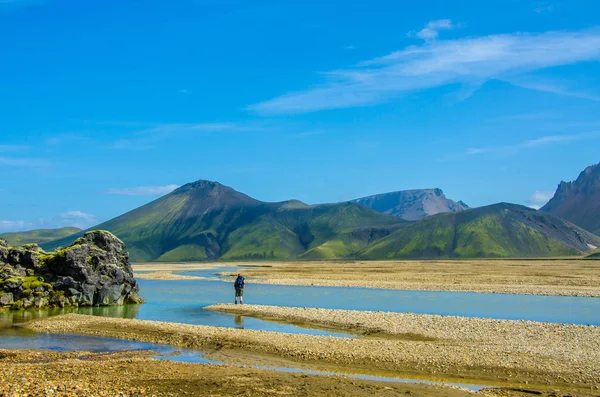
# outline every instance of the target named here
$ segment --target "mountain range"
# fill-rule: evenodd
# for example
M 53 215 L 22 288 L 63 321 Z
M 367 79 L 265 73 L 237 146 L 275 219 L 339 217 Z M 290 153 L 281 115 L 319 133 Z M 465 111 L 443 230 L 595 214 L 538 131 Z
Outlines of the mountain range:
M 311 206 L 295 200 L 273 203 L 259 201 L 219 183 L 202 180 L 185 185 L 165 196 L 148 204 L 93 228 L 111 231 L 126 243 L 132 259 L 138 261 L 173 261 L 247 259 L 325 259 L 349 256 L 379 239 L 408 224 L 407 221 L 383 214 L 356 203 L 327 204 Z M 43 245 L 46 249 L 65 245 L 78 235 Z
M 470 208 L 462 201 L 456 202 L 445 197 L 442 189 L 429 189 L 407 190 L 381 194 L 365 197 L 351 201 L 373 209 L 379 212 L 394 216 L 411 221 L 416 221 L 426 217 L 440 213 L 451 212 L 458 212 Z
M 576 180 L 571 182 L 561 182 L 551 200 L 539 210 L 568 220 L 587 230 L 588 230 L 600 236 L 600 163 L 589 167 L 582 171 Z
M 569 222 L 550 214 L 517 205 L 504 203 L 472 209 L 459 202 L 454 207 L 439 189 L 424 190 L 420 197 L 428 197 L 419 204 L 414 200 L 407 205 L 400 203 L 401 192 L 369 197 L 366 203 L 379 210 L 392 209 L 393 215 L 380 212 L 358 202 L 348 202 L 333 204 L 310 205 L 294 200 L 272 203 L 260 201 L 219 183 L 201 180 L 181 187 L 171 193 L 132 211 L 92 228 L 110 231 L 126 242 L 132 261 L 162 261 L 312 259 L 358 258 L 362 259 L 513 257 L 533 257 L 579 255 L 600 247 L 600 238 Z M 437 213 L 413 222 L 398 217 L 404 207 L 412 215 L 429 211 L 434 208 L 447 210 L 451 207 L 459 212 Z M 45 250 L 67 245 L 83 233 L 78 234 L 41 245 Z M 439 207 L 425 205 L 433 196 L 438 197 L 432 201 L 445 204 Z M 417 197 L 416 190 L 404 197 Z

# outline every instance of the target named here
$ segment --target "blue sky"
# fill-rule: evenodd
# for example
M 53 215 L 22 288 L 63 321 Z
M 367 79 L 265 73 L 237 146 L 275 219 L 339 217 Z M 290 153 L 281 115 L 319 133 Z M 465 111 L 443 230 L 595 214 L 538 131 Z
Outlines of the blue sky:
M 335 202 L 394 190 L 441 187 L 448 197 L 478 206 L 504 201 L 537 206 L 543 204 L 561 180 L 572 180 L 587 166 L 600 161 L 600 6 L 597 1 L 391 1 L 179 0 L 170 2 L 150 0 L 0 0 L 0 232 L 67 225 L 86 227 L 122 214 L 181 185 L 199 179 L 216 180 L 264 201 L 278 201 L 295 198 L 310 203 Z

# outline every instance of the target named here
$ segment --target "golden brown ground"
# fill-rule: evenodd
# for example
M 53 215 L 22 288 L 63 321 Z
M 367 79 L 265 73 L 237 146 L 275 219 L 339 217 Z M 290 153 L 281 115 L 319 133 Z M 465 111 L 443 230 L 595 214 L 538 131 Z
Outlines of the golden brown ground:
M 525 326 L 505 324 L 501 321 L 458 318 L 452 321 L 465 324 L 455 333 L 435 334 L 435 341 L 380 338 L 367 338 L 353 339 L 247 330 L 68 314 L 30 322 L 28 326 L 35 331 L 110 337 L 167 344 L 208 351 L 207 357 L 221 361 L 276 366 L 299 367 L 326 371 L 363 373 L 368 370 L 380 375 L 407 378 L 424 378 L 464 383 L 542 388 L 554 387 L 561 390 L 596 391 L 600 385 L 598 355 L 593 346 L 598 345 L 598 329 L 594 327 L 534 324 Z M 582 343 L 581 347 L 573 346 L 560 346 L 555 340 L 564 340 L 568 343 Z M 528 338 L 534 340 L 530 348 L 526 347 Z M 544 348 L 544 339 L 548 339 L 550 343 Z M 443 323 L 437 331 L 447 328 Z M 517 341 L 511 342 L 513 334 Z
M 274 371 L 226 366 L 178 363 L 153 360 L 146 357 L 146 353 L 95 354 L 91 353 L 61 353 L 21 350 L 0 350 L 0 396 L 79 396 L 83 397 L 106 396 L 268 396 L 378 396 L 469 397 L 474 393 L 448 387 L 388 383 L 358 380 L 341 377 L 280 373 Z
M 568 259 L 512 260 L 458 260 L 396 261 L 339 261 L 317 262 L 261 262 L 243 263 L 239 262 L 206 264 L 134 264 L 134 270 L 149 270 L 160 271 L 156 278 L 169 279 L 169 273 L 185 270 L 205 269 L 211 266 L 246 266 L 243 271 L 248 283 L 330 286 L 346 286 L 393 289 L 486 292 L 547 295 L 588 296 L 600 296 L 600 261 L 591 261 Z M 154 278 L 152 273 L 135 273 L 138 278 Z

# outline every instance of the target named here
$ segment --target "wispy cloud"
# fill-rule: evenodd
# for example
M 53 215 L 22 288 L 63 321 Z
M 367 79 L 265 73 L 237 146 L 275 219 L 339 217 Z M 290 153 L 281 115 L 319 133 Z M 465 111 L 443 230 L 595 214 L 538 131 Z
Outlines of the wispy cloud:
M 477 148 L 468 148 L 463 154 L 468 156 L 493 153 L 509 154 L 513 154 L 522 150 L 536 148 L 552 144 L 586 140 L 600 139 L 600 132 L 591 132 L 593 133 L 588 133 L 568 135 L 554 135 L 537 138 L 514 144 L 509 145 L 493 146 Z
M 70 210 L 72 211 L 67 211 L 50 218 L 44 218 L 33 220 L 0 220 L 0 232 L 15 232 L 46 228 L 56 228 L 70 226 L 86 229 L 97 224 L 98 223 L 98 219 L 95 215 L 78 210 Z
M 529 206 L 533 208 L 538 209 L 540 208 L 550 200 L 553 196 L 553 192 L 536 190 L 526 201 L 526 202 Z
M 46 139 L 46 144 L 52 146 L 60 145 L 62 144 L 76 142 L 87 142 L 92 141 L 90 137 L 80 133 L 63 133 L 61 134 L 57 134 L 50 137 Z
M 546 68 L 600 59 L 600 28 L 580 31 L 560 31 L 540 33 L 516 33 L 450 40 L 430 40 L 419 46 L 411 46 L 385 56 L 365 61 L 348 69 L 335 70 L 324 74 L 327 78 L 322 84 L 304 91 L 288 93 L 270 100 L 249 106 L 249 110 L 263 114 L 281 114 L 310 112 L 329 109 L 356 107 L 381 103 L 403 94 L 445 85 L 456 84 L 476 87 L 490 80 L 512 81 L 524 87 L 564 95 L 571 95 L 564 88 L 527 82 L 532 73 Z M 576 96 L 583 97 L 580 91 Z
M 32 223 L 27 221 L 19 220 L 14 221 L 12 220 L 0 220 L 0 231 L 2 232 L 6 232 L 21 231 L 29 229 L 32 227 Z
M 548 2 L 539 2 L 535 8 L 535 12 L 539 14 L 549 13 L 555 11 L 556 7 L 556 5 Z
M 67 211 L 68 212 L 61 213 L 55 221 L 60 226 L 72 226 L 77 227 L 82 229 L 86 229 L 98 223 L 97 216 L 77 210 Z
M 4 157 L 0 157 L 0 165 L 12 167 L 25 167 L 38 168 L 45 167 L 49 165 L 48 161 L 42 159 L 32 158 L 26 158 Z
M 11 6 L 26 6 L 30 5 L 41 4 L 45 2 L 45 0 L 0 0 L 0 8 L 6 6 L 6 7 Z
M 456 27 L 450 19 L 442 19 L 440 20 L 435 20 L 428 22 L 424 28 L 420 32 L 413 33 L 415 36 L 424 40 L 431 40 L 437 38 L 440 30 L 447 30 L 452 29 Z
M 101 193 L 113 195 L 136 196 L 161 196 L 169 193 L 173 191 L 179 187 L 179 185 L 171 184 L 172 185 L 160 186 L 144 186 L 129 188 L 112 188 L 107 190 Z
M 0 145 L 0 152 L 11 152 L 25 150 L 29 147 L 22 145 Z
M 233 123 L 206 123 L 184 124 L 175 123 L 173 124 L 160 124 L 147 128 L 133 132 L 130 138 L 118 140 L 112 143 L 112 148 L 117 149 L 144 150 L 149 150 L 154 148 L 162 141 L 172 137 L 177 134 L 200 132 L 218 132 L 235 130 L 238 126 Z

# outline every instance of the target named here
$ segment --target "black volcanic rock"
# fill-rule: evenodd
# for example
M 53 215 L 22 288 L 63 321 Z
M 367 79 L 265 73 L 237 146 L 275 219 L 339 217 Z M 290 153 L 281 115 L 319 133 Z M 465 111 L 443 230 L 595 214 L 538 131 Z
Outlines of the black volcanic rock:
M 456 202 L 447 198 L 441 189 L 425 189 L 409 190 L 380 194 L 357 199 L 352 201 L 366 206 L 380 212 L 410 221 L 415 221 L 439 213 L 463 211 L 469 207 L 462 201 Z
M 568 220 L 581 227 L 600 236 L 600 164 L 596 164 L 585 169 L 574 182 L 561 182 L 558 187 L 552 199 L 544 206 L 540 210 Z
M 141 303 L 138 293 L 139 288 L 135 279 L 123 242 L 107 231 L 91 231 L 75 241 L 71 246 L 48 253 L 34 244 L 17 247 L 9 247 L 4 241 L 0 241 L 0 306 L 16 309 L 33 307 L 98 306 L 120 305 L 130 303 Z

